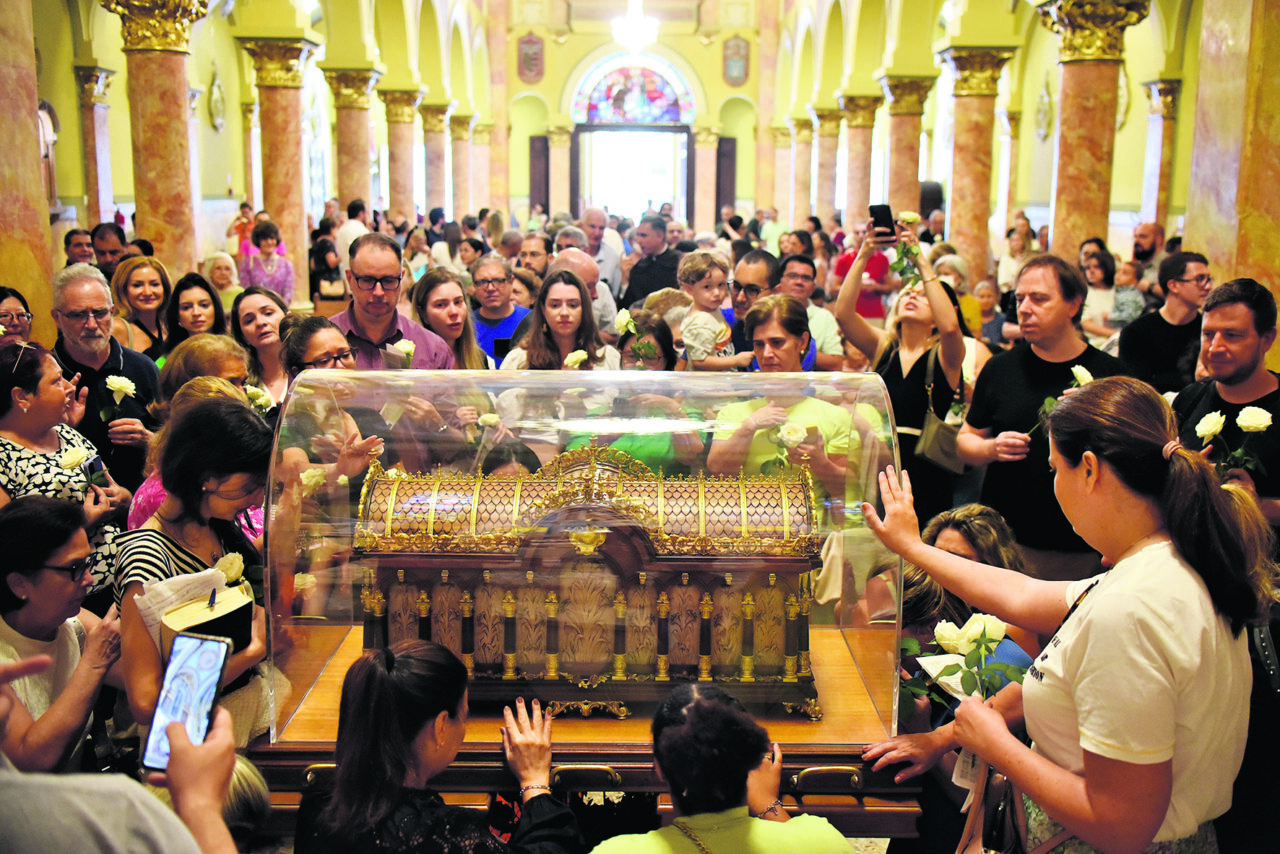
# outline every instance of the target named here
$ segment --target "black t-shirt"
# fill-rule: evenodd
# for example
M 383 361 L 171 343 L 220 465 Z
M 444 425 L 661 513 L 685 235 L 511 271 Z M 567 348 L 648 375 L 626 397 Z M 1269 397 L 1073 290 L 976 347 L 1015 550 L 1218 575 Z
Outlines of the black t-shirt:
M 1147 382 L 1161 393 L 1181 390 L 1194 380 L 1195 367 L 1199 354 L 1201 320 L 1199 316 L 1187 324 L 1176 326 L 1170 323 L 1158 312 L 1152 312 L 1136 319 L 1121 331 L 1119 342 L 1119 358 L 1129 367 L 1132 376 Z
M 668 249 L 657 255 L 642 258 L 632 269 L 629 276 L 627 289 L 618 303 L 619 307 L 629 308 L 638 302 L 642 302 L 649 295 L 664 288 L 677 288 L 676 271 L 681 255 L 673 250 Z
M 1179 439 L 1186 448 L 1199 451 L 1205 446 L 1195 430 L 1202 417 L 1216 411 L 1224 416 L 1225 424 L 1218 438 L 1213 439 L 1214 449 L 1208 458 L 1213 462 L 1221 462 L 1231 452 L 1246 446 L 1249 453 L 1261 464 L 1261 468 L 1249 468 L 1258 496 L 1269 498 L 1280 497 L 1280 387 L 1249 403 L 1230 403 L 1223 400 L 1218 392 L 1217 383 L 1210 379 L 1205 379 L 1188 386 L 1178 393 L 1173 406 L 1179 425 Z M 1239 428 L 1237 420 L 1241 410 L 1249 406 L 1261 408 L 1273 415 L 1273 426 L 1262 432 L 1246 433 Z
M 1022 342 L 1012 349 L 993 356 L 980 373 L 966 421 L 973 429 L 988 430 L 992 438 L 1007 430 L 1031 434 L 1028 456 L 1017 462 L 992 462 L 987 465 L 981 500 L 1005 517 L 1020 544 L 1037 549 L 1066 552 L 1093 551 L 1075 532 L 1058 505 L 1053 490 L 1053 474 L 1048 464 L 1049 446 L 1046 429 L 1039 425 L 1039 412 L 1046 398 L 1056 398 L 1074 383 L 1071 367 L 1080 364 L 1096 378 L 1127 374 L 1122 362 L 1090 345 L 1075 359 L 1063 362 L 1049 362 L 1036 355 L 1029 344 Z

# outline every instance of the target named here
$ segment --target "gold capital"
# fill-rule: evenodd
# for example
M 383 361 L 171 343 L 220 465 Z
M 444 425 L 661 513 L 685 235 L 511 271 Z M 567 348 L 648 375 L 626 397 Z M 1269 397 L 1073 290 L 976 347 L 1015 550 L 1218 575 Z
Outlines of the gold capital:
M 1002 68 L 1013 57 L 1013 50 L 1001 48 L 950 48 L 940 52 L 939 56 L 951 65 L 956 75 L 953 91 L 954 96 L 996 96 Z
M 559 126 L 548 127 L 547 135 L 550 146 L 569 146 L 571 138 L 571 129 L 567 127 Z
M 877 96 L 863 96 L 841 95 L 839 99 L 841 108 L 850 127 L 874 127 L 875 113 L 884 102 L 884 98 Z
M 81 107 L 87 107 L 108 104 L 107 93 L 113 79 L 114 71 L 96 66 L 75 66 L 75 73 L 79 90 Z
M 786 127 L 772 126 L 772 131 L 775 147 L 786 148 L 790 147 L 792 134 L 790 127 Z
M 370 93 L 380 76 L 380 72 L 372 69 L 325 69 L 324 76 L 334 95 L 335 107 L 368 110 L 370 106 Z
M 491 142 L 491 135 L 493 131 L 493 125 L 490 123 L 477 123 L 472 129 L 472 141 L 473 145 L 482 146 L 488 146 Z
M 299 39 L 240 39 L 240 45 L 253 57 L 258 87 L 301 88 L 303 83 L 303 69 L 316 45 L 310 41 Z
M 816 120 L 817 135 L 821 138 L 826 137 L 834 138 L 839 136 L 840 124 L 843 117 L 841 110 L 835 109 L 816 109 L 812 112 Z
M 444 133 L 446 128 L 448 105 L 421 103 L 418 108 L 419 113 L 422 117 L 424 132 L 429 133 Z
M 889 115 L 921 115 L 924 111 L 924 103 L 934 84 L 935 77 L 895 77 L 887 76 L 879 79 L 888 103 Z
M 713 147 L 717 145 L 720 137 L 719 132 L 713 128 L 695 128 L 695 147 Z
M 208 10 L 208 0 L 100 0 L 102 7 L 107 11 L 121 16 L 123 51 L 166 51 L 187 53 L 191 22 L 204 17 Z
M 1150 0 L 1047 0 L 1036 5 L 1043 25 L 1060 36 L 1059 62 L 1085 61 L 1120 61 L 1123 57 L 1124 30 L 1141 22 L 1149 14 Z
M 1181 81 L 1173 79 L 1147 81 L 1143 86 L 1149 101 L 1151 115 L 1157 115 L 1165 119 L 1175 119 L 1177 110 L 1177 103 L 1181 88 Z
M 258 116 L 258 106 L 256 102 L 242 102 L 241 107 L 242 119 L 247 129 L 257 123 Z
M 450 133 L 453 140 L 458 141 L 466 140 L 470 134 L 471 126 L 474 116 L 470 115 L 455 114 L 450 117 L 449 122 Z
M 416 110 L 423 96 L 422 90 L 379 90 L 378 95 L 385 105 L 386 119 L 387 123 L 412 123 L 415 119 Z
M 801 118 L 793 117 L 789 120 L 791 124 L 795 141 L 798 144 L 811 144 L 814 130 L 814 124 L 809 118 Z

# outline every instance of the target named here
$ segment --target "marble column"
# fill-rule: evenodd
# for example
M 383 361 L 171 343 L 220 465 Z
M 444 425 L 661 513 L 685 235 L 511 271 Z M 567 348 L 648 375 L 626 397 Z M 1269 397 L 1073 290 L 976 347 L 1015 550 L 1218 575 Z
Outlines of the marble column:
M 1169 197 L 1172 172 L 1178 102 L 1181 86 L 1181 80 L 1154 80 L 1143 84 L 1150 104 L 1144 167 L 1142 216 L 1144 220 L 1162 224 L 1172 234 L 1169 212 Z
M 388 144 L 388 209 L 393 216 L 399 214 L 415 222 L 413 151 L 416 111 L 422 96 L 421 90 L 380 90 L 378 94 L 385 106 Z
M 86 186 L 85 226 L 90 227 L 102 221 L 109 221 L 114 213 L 114 200 L 108 126 L 108 108 L 107 91 L 113 79 L 114 71 L 94 66 L 76 66 L 75 71 L 79 89 Z
M 1012 212 L 1017 209 L 1017 188 L 1018 180 L 1020 125 L 1021 111 L 1012 109 L 1005 109 L 1002 114 L 1004 127 L 1008 136 L 1008 163 L 1005 229 L 1012 225 Z
M 1060 35 L 1059 60 L 1061 68 L 1058 132 L 1055 139 L 1055 168 L 1052 197 L 1050 251 L 1075 263 L 1079 242 L 1091 235 L 1108 233 L 1118 97 L 1119 70 L 1123 55 L 1124 28 L 1140 23 L 1148 14 L 1149 0 L 1108 0 L 1087 4 L 1071 0 L 1048 0 L 1037 7 L 1044 25 Z
M 787 228 L 791 227 L 792 217 L 793 165 L 792 160 L 791 131 L 789 127 L 772 126 L 771 130 L 774 154 L 773 187 L 773 205 L 778 211 L 777 221 Z
M 870 203 L 870 184 L 874 123 L 876 112 L 883 102 L 883 97 L 846 95 L 841 97 L 841 106 L 846 122 L 847 172 L 847 206 L 845 223 L 848 228 L 853 222 L 864 221 L 868 218 L 867 208 Z
M 422 103 L 417 107 L 423 123 L 424 134 L 426 199 L 428 210 L 438 207 L 444 208 L 446 196 L 445 154 L 448 104 Z
M 817 136 L 817 182 L 815 207 L 817 215 L 825 219 L 835 211 L 835 197 L 840 126 L 843 114 L 837 109 L 824 110 L 814 110 Z
M 0 257 L 4 258 L 5 283 L 21 290 L 28 299 L 33 315 L 33 339 L 50 347 L 54 343 L 55 331 L 50 315 L 52 305 L 49 284 L 52 266 L 49 208 L 42 181 L 37 108 L 37 71 L 34 47 L 32 3 L 17 2 L 0 5 L 0 80 L 4 81 L 6 97 L 0 98 L 0 121 L 5 129 L 5 144 L 0 147 L 0 185 L 5 188 L 4 228 L 0 228 Z
M 772 206 L 780 208 L 780 221 L 784 222 L 782 208 L 788 207 L 789 183 L 781 183 L 779 162 L 782 158 L 777 146 L 784 145 L 787 149 L 785 162 L 789 164 L 790 133 L 780 143 L 778 129 L 770 124 L 775 111 L 776 72 L 779 36 L 779 3 L 759 2 L 755 4 L 756 14 L 757 41 L 754 46 L 758 56 L 754 64 L 756 80 L 756 159 L 754 195 L 756 208 L 767 210 Z M 740 196 L 745 194 L 739 189 Z
M 243 199 L 256 209 L 260 206 L 256 188 L 258 181 L 255 171 L 254 146 L 255 140 L 255 132 L 258 128 L 258 106 L 256 102 L 241 102 L 242 126 L 243 170 L 244 191 Z
M 339 204 L 342 208 L 355 199 L 364 199 L 372 210 L 374 203 L 371 197 L 370 124 L 370 93 L 380 76 L 378 71 L 371 69 L 325 69 L 324 76 L 333 93 L 336 117 L 335 135 L 337 152 L 337 183 Z
M 492 197 L 491 173 L 493 166 L 491 159 L 491 142 L 494 129 L 493 125 L 476 123 L 472 129 L 471 197 L 476 208 L 485 207 L 505 212 Z M 498 236 L 492 236 L 490 242 L 496 240 Z
M 190 165 L 187 56 L 190 24 L 207 12 L 206 0 L 171 0 L 160 8 L 150 0 L 102 0 L 103 8 L 121 17 L 123 48 L 126 60 L 137 233 L 152 241 L 157 255 L 175 278 L 195 268 L 197 261 Z
M 548 127 L 549 157 L 549 180 L 550 190 L 548 215 L 552 215 L 570 212 L 570 153 L 571 131 L 568 127 L 560 126 Z
M 695 133 L 695 146 L 694 209 L 688 223 L 696 231 L 713 231 L 717 220 L 717 151 L 720 135 L 714 128 L 696 128 Z
M 240 43 L 254 60 L 260 114 L 263 173 L 263 204 L 279 228 L 288 250 L 288 257 L 295 271 L 294 306 L 301 308 L 309 306 L 308 270 L 306 222 L 303 193 L 305 173 L 302 145 L 302 100 L 303 68 L 317 45 L 303 39 L 241 39 Z
M 799 228 L 802 221 L 812 214 L 811 188 L 812 184 L 813 137 L 814 127 L 812 120 L 805 118 L 792 118 L 794 166 L 792 223 L 794 228 Z
M 1185 244 L 1205 254 L 1217 281 L 1250 276 L 1277 293 L 1276 260 L 1280 255 L 1280 195 L 1276 191 L 1276 165 L 1280 160 L 1280 90 L 1274 57 L 1280 45 L 1280 16 L 1276 16 L 1274 0 L 1204 0 L 1190 177 L 1186 203 Z M 1280 367 L 1280 348 L 1271 347 L 1266 363 L 1273 371 Z
M 895 215 L 904 210 L 917 211 L 920 205 L 920 141 L 924 103 L 934 83 L 934 77 L 900 77 L 886 76 L 880 80 L 888 104 L 889 116 L 889 166 L 888 201 Z
M 487 17 L 489 109 L 486 151 L 479 153 L 481 160 L 477 160 L 473 173 L 476 177 L 476 197 L 489 207 L 504 212 L 507 226 L 511 227 L 508 163 L 507 153 L 509 142 L 508 106 L 509 0 L 488 0 L 486 7 Z M 487 174 L 482 176 L 477 171 L 482 161 L 487 165 Z M 488 151 L 497 151 L 499 156 L 491 157 Z
M 471 126 L 475 116 L 454 114 L 449 121 L 452 152 L 453 219 L 460 220 L 464 215 L 475 212 L 472 206 L 471 189 Z
M 969 284 L 974 285 L 988 274 L 992 256 L 990 234 L 992 161 L 995 137 L 995 103 L 1001 70 L 1014 53 L 1008 49 L 976 48 L 950 48 L 939 54 L 954 70 L 954 124 L 951 189 L 946 233 L 967 264 L 970 273 Z

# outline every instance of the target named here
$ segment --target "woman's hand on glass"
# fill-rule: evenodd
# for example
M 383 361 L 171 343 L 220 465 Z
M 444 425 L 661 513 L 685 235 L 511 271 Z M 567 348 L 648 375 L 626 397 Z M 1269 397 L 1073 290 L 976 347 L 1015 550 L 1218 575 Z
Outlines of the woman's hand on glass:
M 876 512 L 875 506 L 864 502 L 862 507 L 867 524 L 885 546 L 897 554 L 904 556 L 906 551 L 921 543 L 918 521 L 914 508 L 913 496 L 909 475 L 905 471 L 901 473 L 901 484 L 898 480 L 898 473 L 892 465 L 879 474 L 880 499 L 884 509 L 883 518 Z
M 350 478 L 358 475 L 366 470 L 371 460 L 380 454 L 384 444 L 383 439 L 375 435 L 363 439 L 358 432 L 352 432 L 344 439 L 334 466 L 338 475 L 344 475 Z
M 514 705 L 515 711 L 510 707 L 504 707 L 504 725 L 501 731 L 504 752 L 508 766 L 516 777 L 522 789 L 530 787 L 549 787 L 552 750 L 552 716 L 543 712 L 539 701 L 535 698 L 527 711 L 523 698 L 518 698 Z M 543 793 L 541 789 L 526 793 L 530 797 Z
M 953 746 L 939 729 L 929 732 L 899 735 L 869 746 L 862 752 L 863 761 L 875 760 L 872 770 L 879 771 L 891 765 L 906 763 L 904 767 L 895 774 L 894 781 L 900 783 L 917 776 L 931 769 Z

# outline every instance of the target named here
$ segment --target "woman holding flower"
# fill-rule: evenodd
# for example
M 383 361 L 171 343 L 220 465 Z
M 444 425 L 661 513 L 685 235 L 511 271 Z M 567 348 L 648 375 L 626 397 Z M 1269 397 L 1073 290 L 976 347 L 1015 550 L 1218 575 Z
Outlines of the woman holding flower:
M 605 370 L 620 369 L 620 357 L 616 349 L 604 343 L 600 337 L 591 310 L 592 300 L 582 280 L 570 270 L 561 270 L 549 274 L 543 283 L 534 306 L 530 328 L 518 347 L 513 348 L 502 361 L 500 370 L 592 370 L 596 365 Z
M 1033 631 L 1055 634 L 1020 686 L 999 692 L 993 708 L 972 697 L 960 703 L 954 728 L 930 747 L 900 757 L 911 764 L 900 776 L 919 774 L 956 743 L 987 759 L 1024 791 L 1029 845 L 1060 837 L 1068 852 L 1217 851 L 1211 820 L 1227 810 L 1245 744 L 1251 677 L 1244 625 L 1258 617 L 1277 571 L 1268 554 L 1271 536 L 1253 501 L 1234 487 L 1222 488 L 1209 462 L 1179 443 L 1170 406 L 1146 384 L 1126 377 L 1094 380 L 1061 400 L 1047 418 L 1055 496 L 1074 528 L 1113 567 L 1102 576 L 1075 582 L 1049 582 L 960 558 L 924 544 L 918 535 L 909 476 L 898 484 L 892 468 L 880 476 L 884 520 L 864 504 L 868 524 L 886 545 L 978 608 Z M 1011 734 L 1007 725 L 1024 719 L 1035 746 L 1030 750 Z
M 116 483 L 101 462 L 91 442 L 66 423 L 73 406 L 75 384 L 66 380 L 52 354 L 36 343 L 10 342 L 0 345 L 0 506 L 23 495 L 38 495 L 76 502 L 84 507 L 91 552 L 89 559 L 90 592 L 95 594 L 109 589 L 119 526 L 114 522 L 116 513 L 129 504 L 130 492 Z

